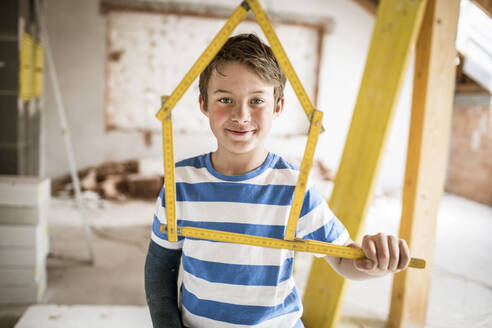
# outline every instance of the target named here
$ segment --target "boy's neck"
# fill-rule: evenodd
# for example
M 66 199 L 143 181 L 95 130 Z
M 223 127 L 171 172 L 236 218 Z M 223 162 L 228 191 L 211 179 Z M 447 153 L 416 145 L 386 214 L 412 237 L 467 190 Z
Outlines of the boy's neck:
M 268 151 L 263 148 L 263 149 L 241 154 L 231 153 L 226 150 L 220 149 L 211 154 L 211 160 L 214 169 L 220 173 L 226 175 L 241 175 L 251 171 L 261 166 L 268 156 Z

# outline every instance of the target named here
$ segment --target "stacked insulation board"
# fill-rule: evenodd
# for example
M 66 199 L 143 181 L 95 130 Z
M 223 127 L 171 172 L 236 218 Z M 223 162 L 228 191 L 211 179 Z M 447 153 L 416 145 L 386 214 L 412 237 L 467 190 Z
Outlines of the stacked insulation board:
M 40 302 L 46 288 L 47 281 L 46 266 L 46 260 L 49 249 L 48 215 L 50 204 L 50 179 L 33 176 L 0 175 L 0 304 L 24 304 Z

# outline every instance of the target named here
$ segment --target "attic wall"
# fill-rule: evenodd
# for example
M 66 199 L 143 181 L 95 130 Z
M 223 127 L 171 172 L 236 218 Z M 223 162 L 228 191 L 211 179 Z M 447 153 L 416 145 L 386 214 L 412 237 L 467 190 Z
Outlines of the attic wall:
M 108 54 L 105 114 L 107 128 L 126 130 L 147 130 L 159 135 L 161 131 L 161 123 L 154 116 L 160 105 L 160 96 L 171 93 L 181 79 L 224 24 L 226 19 L 211 17 L 149 12 L 134 12 L 125 10 L 108 12 L 107 16 Z M 315 103 L 315 87 L 317 83 L 318 51 L 319 40 L 322 36 L 318 28 L 278 23 L 275 28 L 291 61 L 296 63 L 295 68 L 309 97 Z M 198 110 L 198 80 L 197 78 L 178 103 L 173 111 L 173 127 L 178 133 L 199 134 L 207 134 L 209 130 L 207 118 Z M 308 122 L 292 88 L 288 83 L 285 92 L 285 105 L 283 114 L 275 122 L 272 133 L 279 136 L 298 135 L 306 135 L 308 130 Z M 232 34 L 254 33 L 266 41 L 259 25 L 252 21 L 243 21 Z
M 453 114 L 451 144 L 447 179 L 446 183 L 445 190 L 490 206 L 492 206 L 492 156 L 492 111 L 491 96 L 487 94 L 460 94 L 455 97 L 455 105 Z

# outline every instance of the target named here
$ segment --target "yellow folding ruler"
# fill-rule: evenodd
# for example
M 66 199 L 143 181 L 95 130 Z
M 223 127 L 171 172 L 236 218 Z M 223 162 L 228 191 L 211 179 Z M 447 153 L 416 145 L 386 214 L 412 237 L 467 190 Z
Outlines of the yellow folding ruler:
M 165 202 L 165 211 L 168 224 L 167 226 L 168 240 L 171 242 L 177 242 L 177 235 L 176 210 L 175 206 L 176 202 L 175 168 L 174 159 L 174 144 L 173 139 L 172 116 L 168 114 L 162 121 L 163 150 L 164 158 L 164 172 Z M 161 97 L 161 102 L 164 103 L 168 100 L 167 96 Z M 162 232 L 162 225 L 161 230 Z
M 180 236 L 231 243 L 243 244 L 247 245 L 278 249 L 288 249 L 298 251 L 315 253 L 338 257 L 354 259 L 361 259 L 366 257 L 361 249 L 312 240 L 295 238 L 293 241 L 264 237 L 228 232 L 217 230 L 189 227 L 178 227 L 177 231 Z M 418 268 L 425 268 L 425 260 L 414 258 L 410 259 L 409 267 Z M 161 231 L 165 232 L 167 225 L 161 225 Z
M 360 249 L 316 241 L 295 238 L 297 224 L 304 199 L 307 183 L 319 134 L 323 131 L 322 122 L 323 112 L 315 110 L 288 58 L 265 12 L 257 0 L 245 0 L 235 11 L 169 97 L 162 97 L 161 108 L 155 116 L 162 121 L 165 186 L 165 211 L 168 224 L 160 225 L 160 232 L 168 234 L 168 240 L 172 242 L 177 241 L 177 235 L 194 238 L 280 249 L 287 249 L 324 254 L 332 256 L 348 258 L 365 258 L 364 253 Z M 176 220 L 176 190 L 174 174 L 174 156 L 171 112 L 176 104 L 196 78 L 206 67 L 222 47 L 236 26 L 243 20 L 250 9 L 251 9 L 264 33 L 281 68 L 291 84 L 310 122 L 309 132 L 288 220 L 284 239 L 277 239 L 192 227 L 177 227 Z M 420 259 L 412 258 L 409 266 L 416 268 L 425 268 L 425 261 Z

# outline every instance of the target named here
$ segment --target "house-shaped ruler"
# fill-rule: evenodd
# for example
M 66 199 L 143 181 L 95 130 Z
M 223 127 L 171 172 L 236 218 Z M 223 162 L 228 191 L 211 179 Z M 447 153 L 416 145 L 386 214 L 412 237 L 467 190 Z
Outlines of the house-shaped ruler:
M 235 10 L 225 24 L 169 97 L 162 97 L 162 106 L 156 116 L 162 123 L 165 185 L 165 206 L 167 225 L 161 225 L 161 233 L 167 233 L 169 241 L 177 241 L 177 235 L 196 238 L 274 248 L 281 248 L 318 253 L 345 258 L 362 258 L 365 254 L 359 249 L 294 238 L 296 227 L 319 134 L 322 130 L 322 113 L 314 108 L 295 72 L 266 14 L 257 0 L 245 0 Z M 171 111 L 192 83 L 216 55 L 233 31 L 246 16 L 250 9 L 266 37 L 279 64 L 296 94 L 310 122 L 310 128 L 284 238 L 276 239 L 191 227 L 176 227 L 176 195 L 174 173 L 174 156 Z M 400 0 L 384 0 L 380 5 L 358 98 L 330 202 L 330 207 L 357 239 L 361 234 L 361 230 L 370 200 L 395 105 L 399 95 L 405 71 L 421 25 L 426 1 Z M 315 260 L 312 268 L 304 301 L 305 315 L 309 317 L 309 325 L 313 327 L 334 327 L 340 312 L 341 298 L 345 284 L 343 279 L 326 272 L 326 263 Z M 412 258 L 409 266 L 416 268 L 425 268 L 425 260 Z M 336 183 L 340 179 L 344 184 Z

